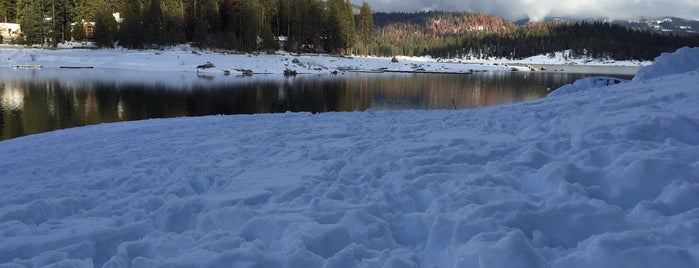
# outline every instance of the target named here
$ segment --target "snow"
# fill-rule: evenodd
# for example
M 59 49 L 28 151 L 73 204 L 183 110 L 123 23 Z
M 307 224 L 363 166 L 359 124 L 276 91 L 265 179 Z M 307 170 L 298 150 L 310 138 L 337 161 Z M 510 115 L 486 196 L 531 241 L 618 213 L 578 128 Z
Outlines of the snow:
M 617 60 L 601 58 L 594 58 L 586 56 L 578 56 L 576 57 L 570 56 L 574 53 L 570 50 L 560 51 L 544 55 L 538 55 L 520 59 L 511 59 L 495 57 L 490 57 L 483 59 L 479 59 L 472 55 L 467 56 L 462 59 L 438 59 L 441 61 L 471 63 L 492 65 L 496 64 L 501 65 L 511 64 L 520 65 L 536 64 L 537 65 L 571 65 L 594 66 L 646 66 L 652 64 L 652 61 L 626 60 Z M 412 57 L 407 57 L 410 59 L 432 59 L 430 56 L 416 58 Z M 529 69 L 521 69 L 525 71 Z
M 391 58 L 373 57 L 341 57 L 325 55 L 294 55 L 284 52 L 279 52 L 275 54 L 231 54 L 223 52 L 203 51 L 183 45 L 166 50 L 79 49 L 68 49 L 50 50 L 19 48 L 10 48 L 0 49 L 0 66 L 11 66 L 16 65 L 33 66 L 40 65 L 44 68 L 77 67 L 91 67 L 97 69 L 119 69 L 149 71 L 186 72 L 194 72 L 223 75 L 224 70 L 240 73 L 244 70 L 250 70 L 255 74 L 282 74 L 286 69 L 293 70 L 300 74 L 326 74 L 337 70 L 346 71 L 382 72 L 386 71 L 399 72 L 436 72 L 467 73 L 477 71 L 511 71 L 508 67 L 482 64 L 470 64 L 454 62 L 439 62 L 435 59 L 427 58 L 413 58 L 401 57 L 398 63 L 392 63 Z M 210 62 L 216 67 L 207 69 L 196 68 Z
M 646 80 L 672 74 L 694 71 L 699 71 L 699 48 L 694 48 L 684 47 L 673 53 L 664 53 L 655 59 L 655 64 L 648 66 L 642 67 L 634 78 L 636 81 Z
M 549 55 L 541 55 L 529 57 L 524 59 L 515 61 L 516 62 L 525 64 L 529 63 L 546 64 L 554 64 L 577 65 L 585 65 L 608 66 L 646 66 L 651 64 L 652 62 L 648 61 L 628 60 L 617 61 L 612 59 L 606 59 L 590 58 L 585 56 L 573 58 L 565 55 L 570 55 L 571 51 L 554 52 L 552 57 Z
M 572 84 L 565 85 L 548 94 L 548 97 L 553 97 L 575 93 L 582 91 L 593 90 L 600 88 L 607 87 L 611 85 L 628 82 L 627 80 L 611 77 L 586 77 L 588 78 L 583 78 L 576 81 Z
M 517 104 L 458 111 L 399 111 L 309 114 L 299 113 L 160 119 L 89 126 L 0 141 L 0 266 L 5 267 L 548 267 L 697 267 L 699 263 L 699 104 L 699 73 L 683 59 L 699 54 L 694 48 L 660 56 L 658 64 L 643 70 L 661 75 L 601 86 L 603 79 L 588 79 L 549 98 Z
M 144 71 L 193 72 L 210 75 L 223 75 L 224 70 L 240 73 L 244 70 L 250 70 L 254 74 L 282 74 L 287 69 L 295 71 L 300 74 L 325 74 L 337 71 L 378 72 L 427 72 L 450 73 L 466 73 L 482 71 L 530 71 L 533 65 L 543 65 L 547 67 L 551 65 L 608 66 L 630 66 L 635 67 L 648 65 L 652 62 L 626 61 L 617 61 L 581 58 L 575 59 L 564 57 L 571 52 L 557 52 L 553 58 L 546 55 L 536 56 L 520 60 L 497 59 L 493 58 L 485 60 L 444 59 L 428 57 L 413 57 L 397 56 L 398 63 L 393 63 L 392 58 L 380 57 L 341 57 L 326 55 L 314 55 L 310 54 L 294 55 L 281 51 L 274 54 L 231 54 L 227 52 L 204 51 L 185 45 L 181 45 L 164 50 L 88 49 L 65 49 L 51 50 L 9 47 L 0 49 L 0 66 L 10 67 L 14 65 L 33 66 L 40 65 L 44 68 L 75 67 L 91 67 L 97 69 L 119 69 Z M 80 43 L 70 42 L 59 45 L 63 48 L 78 48 L 93 47 L 92 42 Z M 208 69 L 196 69 L 208 62 L 213 63 L 215 67 Z

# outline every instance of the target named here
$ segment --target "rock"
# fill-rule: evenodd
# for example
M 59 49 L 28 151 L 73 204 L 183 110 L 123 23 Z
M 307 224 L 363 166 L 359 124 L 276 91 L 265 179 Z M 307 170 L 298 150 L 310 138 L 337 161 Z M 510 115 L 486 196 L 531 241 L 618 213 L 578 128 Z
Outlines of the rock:
M 213 63 L 209 62 L 205 63 L 207 64 L 199 65 L 198 64 L 197 69 L 206 69 L 213 68 L 216 66 Z

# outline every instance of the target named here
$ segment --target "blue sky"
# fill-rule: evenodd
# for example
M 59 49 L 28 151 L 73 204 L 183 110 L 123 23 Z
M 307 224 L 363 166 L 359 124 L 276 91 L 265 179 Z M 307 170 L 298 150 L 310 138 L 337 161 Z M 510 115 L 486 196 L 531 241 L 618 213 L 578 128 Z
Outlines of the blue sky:
M 547 16 L 570 16 L 586 18 L 593 17 L 626 19 L 631 18 L 665 16 L 674 16 L 693 19 L 699 19 L 699 0 L 580 0 L 576 1 L 556 0 L 435 0 L 431 1 L 419 0 L 350 0 L 359 6 L 363 2 L 369 3 L 374 11 L 413 11 L 442 10 L 451 11 L 462 10 L 492 14 L 511 19 L 529 18 L 533 20 L 539 20 Z

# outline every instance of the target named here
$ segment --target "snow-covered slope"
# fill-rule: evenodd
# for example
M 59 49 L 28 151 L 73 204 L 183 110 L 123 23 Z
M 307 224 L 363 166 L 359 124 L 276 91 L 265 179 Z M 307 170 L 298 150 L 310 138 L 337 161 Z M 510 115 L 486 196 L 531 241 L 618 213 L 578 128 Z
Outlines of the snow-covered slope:
M 699 48 L 690 48 L 686 47 L 680 49 L 673 53 L 664 53 L 660 56 L 656 58 L 653 65 L 642 67 L 634 78 L 635 81 L 641 81 L 673 74 L 695 71 L 699 71 Z
M 697 267 L 699 263 L 699 95 L 699 73 L 692 71 L 584 90 L 520 104 L 461 111 L 405 111 L 311 114 L 280 114 L 167 119 L 97 125 L 30 136 L 0 142 L 0 264 L 5 267 L 59 266 L 64 267 L 549 267 Z

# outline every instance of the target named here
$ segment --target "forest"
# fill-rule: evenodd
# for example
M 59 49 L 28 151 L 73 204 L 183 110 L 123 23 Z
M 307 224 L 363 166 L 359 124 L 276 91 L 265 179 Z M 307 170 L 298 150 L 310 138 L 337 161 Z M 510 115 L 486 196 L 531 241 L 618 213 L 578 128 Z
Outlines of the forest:
M 369 42 L 362 38 L 374 37 L 373 29 L 356 30 L 354 9 L 348 0 L 139 0 L 0 0 L 0 18 L 7 22 L 15 22 L 21 25 L 24 38 L 20 41 L 26 44 L 39 44 L 54 46 L 65 40 L 81 41 L 88 38 L 97 43 L 99 47 L 112 47 L 117 41 L 119 46 L 130 48 L 150 48 L 191 42 L 195 46 L 247 51 L 253 51 L 265 49 L 280 49 L 275 36 L 288 36 L 286 49 L 294 52 L 308 49 L 347 54 Z M 83 27 L 73 27 L 84 22 L 94 22 L 94 32 L 88 35 Z M 371 10 L 365 3 L 360 18 L 371 19 Z M 358 26 L 373 26 L 372 22 L 359 21 Z
M 531 23 L 519 25 L 498 17 L 483 14 L 463 12 L 428 12 L 415 14 L 375 13 L 374 17 L 377 27 L 378 37 L 372 53 L 380 55 L 390 55 L 397 54 L 411 56 L 430 55 L 434 57 L 453 58 L 478 58 L 495 57 L 519 59 L 537 55 L 548 54 L 558 51 L 570 50 L 569 57 L 580 57 L 603 58 L 617 60 L 652 60 L 663 52 L 669 52 L 685 46 L 695 47 L 699 45 L 699 35 L 664 33 L 642 30 L 635 30 L 628 27 L 613 23 L 594 21 Z
M 520 26 L 501 18 L 480 13 L 456 12 L 375 13 L 366 2 L 360 7 L 353 6 L 348 0 L 30 0 L 0 0 L 0 19 L 21 24 L 24 37 L 18 42 L 54 46 L 65 40 L 82 41 L 95 41 L 99 47 L 112 47 L 116 44 L 128 48 L 159 48 L 170 45 L 188 43 L 201 47 L 247 52 L 283 49 L 292 52 L 302 52 L 392 56 L 396 55 L 468 58 L 502 57 L 516 59 L 559 51 L 570 50 L 569 57 L 583 56 L 621 60 L 627 59 L 650 60 L 664 52 L 687 46 L 699 46 L 697 35 L 681 35 L 635 30 L 616 24 L 597 22 L 531 23 Z M 86 32 L 84 27 L 74 27 L 85 22 L 94 22 L 92 31 Z M 280 35 L 286 37 L 285 42 L 279 42 Z

